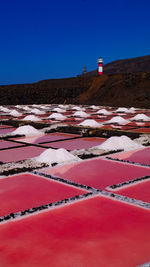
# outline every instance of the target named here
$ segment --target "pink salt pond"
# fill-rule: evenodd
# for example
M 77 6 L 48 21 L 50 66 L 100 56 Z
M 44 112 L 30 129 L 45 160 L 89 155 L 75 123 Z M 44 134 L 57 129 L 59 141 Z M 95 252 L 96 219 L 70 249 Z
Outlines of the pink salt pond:
M 3 216 L 12 213 L 25 210 L 26 209 L 57 201 L 77 195 L 81 195 L 85 193 L 85 191 L 76 188 L 48 179 L 36 175 L 25 173 L 24 174 L 1 178 L 0 181 L 0 216 Z
M 14 162 L 31 158 L 33 158 L 40 155 L 45 149 L 40 147 L 36 147 L 28 146 L 29 147 L 25 147 L 15 148 L 13 149 L 0 151 L 0 161 L 4 162 L 2 163 Z
M 150 177 L 149 180 L 145 180 L 131 184 L 127 186 L 123 187 L 119 189 L 113 190 L 116 193 L 120 195 L 126 196 L 132 198 L 146 202 L 150 203 L 150 195 L 149 191 L 150 187 Z M 111 190 L 111 188 L 108 189 Z
M 150 147 L 145 147 L 147 148 L 131 151 L 123 152 L 112 155 L 111 154 L 111 158 L 116 159 L 122 160 L 126 160 L 131 162 L 145 164 L 150 165 Z
M 5 134 L 13 132 L 15 129 L 16 128 L 12 128 L 8 127 L 3 129 L 1 127 L 0 130 L 0 134 Z
M 125 267 L 130 266 L 138 266 L 149 261 L 150 235 L 149 227 L 150 223 L 150 211 L 99 196 L 95 197 L 62 207 L 47 211 L 18 220 L 11 221 L 0 225 L 0 234 L 1 238 L 0 247 L 0 252 L 1 266 L 13 266 L 17 267 L 30 266 L 59 266 L 63 267 L 78 266 L 94 267 L 105 266 Z
M 63 139 L 67 139 L 77 137 L 79 137 L 79 135 L 74 134 L 70 134 L 57 132 L 56 133 L 44 134 L 46 135 L 38 136 L 33 136 L 25 137 L 14 139 L 15 140 L 21 142 L 37 144 L 40 144 L 46 142 L 50 142 L 59 140 Z
M 131 130 L 134 132 L 145 133 L 150 133 L 150 128 L 137 128 L 139 129 L 135 129 Z
M 54 143 L 50 143 L 42 144 L 42 146 L 56 148 L 64 148 L 68 150 L 81 149 L 86 148 L 84 149 L 90 148 L 94 146 L 97 146 L 104 142 L 106 140 L 105 138 L 93 137 L 88 137 L 86 138 L 82 138 L 71 140 L 62 141 Z
M 132 180 L 132 179 L 146 175 L 150 175 L 150 168 L 137 166 L 132 165 L 118 162 L 116 162 L 109 160 L 96 158 L 96 159 L 89 160 L 85 160 L 78 163 L 74 163 L 62 166 L 55 167 L 41 170 L 43 173 L 50 174 L 59 177 L 67 179 L 78 183 L 93 187 L 99 189 L 104 189 L 108 186 L 126 181 Z
M 22 146 L 22 144 L 17 143 L 9 141 L 0 140 L 0 151 L 1 149 L 5 149 L 9 148 Z

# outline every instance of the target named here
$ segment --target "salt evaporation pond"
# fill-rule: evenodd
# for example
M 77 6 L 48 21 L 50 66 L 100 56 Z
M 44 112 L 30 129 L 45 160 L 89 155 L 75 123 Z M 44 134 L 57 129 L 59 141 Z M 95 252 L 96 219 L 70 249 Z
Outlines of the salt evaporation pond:
M 111 157 L 111 158 L 116 159 L 123 160 L 136 163 L 146 164 L 150 165 L 150 147 L 147 147 L 139 150 L 135 150 L 126 152 L 119 153 L 112 156 Z
M 35 175 L 28 173 L 24 173 L 24 174 L 1 178 L 0 181 L 0 203 L 1 201 L 0 210 L 0 216 L 6 215 L 12 212 L 16 212 L 27 209 L 31 207 L 41 206 L 46 203 L 54 202 L 77 195 L 82 195 L 85 191 L 57 182 Z
M 63 178 L 79 183 L 99 189 L 104 189 L 108 186 L 118 183 L 131 180 L 137 177 L 143 176 L 146 175 L 150 175 L 150 169 L 146 167 L 135 166 L 133 165 L 128 165 L 123 163 L 111 161 L 105 159 L 101 159 L 97 158 L 98 159 L 85 160 L 78 163 L 69 164 L 65 166 L 56 167 L 43 170 L 42 172 L 48 174 Z
M 150 184 L 150 179 L 148 180 L 142 180 L 126 186 L 123 186 L 123 187 L 116 190 L 115 189 L 115 193 L 128 197 L 133 198 L 137 200 L 142 200 L 142 201 L 150 203 L 150 196 L 149 192 Z M 110 187 L 109 190 L 111 190 Z
M 30 216 L 25 219 L 15 221 L 1 225 L 0 230 L 1 241 L 0 244 L 0 253 L 1 265 L 6 266 L 13 265 L 17 267 L 24 266 L 34 266 L 36 261 L 36 266 L 60 266 L 65 267 L 74 266 L 107 266 L 111 265 L 116 267 L 137 266 L 142 263 L 149 260 L 150 234 L 149 228 L 150 222 L 150 215 L 149 211 L 103 197 L 99 196 L 86 200 L 63 207 L 40 213 L 35 216 Z
M 97 137 L 89 138 L 88 137 L 86 138 L 76 139 L 72 140 L 62 141 L 54 143 L 47 143 L 42 145 L 46 147 L 59 148 L 64 148 L 68 150 L 80 149 L 85 148 L 83 149 L 89 148 L 93 146 L 99 145 L 100 144 L 106 140 L 105 138 L 101 138 Z
M 95 146 L 99 146 L 107 139 L 112 136 L 124 135 L 129 137 L 133 140 L 139 138 L 139 143 L 146 141 L 149 145 L 150 121 L 144 121 L 150 119 L 150 110 L 120 107 L 117 112 L 115 107 L 62 105 L 35 105 L 0 107 L 1 112 L 0 117 L 1 121 L 0 130 L 1 137 L 0 144 L 0 234 L 1 238 L 0 247 L 0 266 L 8 267 L 13 265 L 17 267 L 32 266 L 60 266 L 64 267 L 77 266 L 107 266 L 124 267 L 128 266 L 137 267 L 149 261 L 150 235 L 149 231 L 150 219 L 150 199 L 149 195 L 150 179 L 150 164 L 149 157 L 150 147 L 140 148 L 125 152 L 110 154 L 110 150 L 105 149 L 106 156 L 99 156 L 85 160 L 83 156 L 94 157 L 99 154 L 85 154 L 96 152 L 97 148 L 87 149 Z M 71 150 L 81 149 L 81 159 L 77 158 L 77 162 L 73 162 L 72 150 L 68 156 L 70 163 L 64 161 L 57 148 L 64 148 Z M 53 166 L 40 169 L 43 165 L 36 159 L 46 155 L 49 147 L 53 147 L 53 153 L 48 154 L 49 161 Z M 8 137 L 15 129 L 19 129 L 19 135 L 24 133 L 25 137 Z M 35 116 L 39 118 L 38 122 L 24 121 L 23 118 L 35 119 Z M 81 126 L 77 125 L 88 119 L 88 125 Z M 48 118 L 53 111 L 57 112 L 52 120 Z M 84 115 L 88 117 L 74 117 L 76 111 L 78 116 Z M 118 142 L 115 142 L 114 150 L 118 149 Z M 116 121 L 112 120 L 110 125 L 106 125 L 115 116 Z M 20 113 L 24 115 L 15 117 L 9 115 L 16 115 Z M 132 120 L 138 114 L 137 121 Z M 15 162 L 27 159 L 32 159 L 27 161 Z M 149 116 L 146 119 L 142 114 Z M 99 109 L 103 114 L 98 114 Z M 64 118 L 58 121 L 58 117 Z M 138 138 L 140 132 L 142 137 Z M 95 123 L 89 125 L 92 121 Z

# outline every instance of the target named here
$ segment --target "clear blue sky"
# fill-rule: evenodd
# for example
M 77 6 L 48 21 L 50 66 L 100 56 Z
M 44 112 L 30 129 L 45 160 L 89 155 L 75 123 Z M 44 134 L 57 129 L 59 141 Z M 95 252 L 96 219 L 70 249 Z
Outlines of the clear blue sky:
M 71 77 L 81 73 L 84 66 L 87 66 L 88 71 L 96 69 L 98 57 L 102 56 L 104 60 L 105 64 L 114 60 L 141 56 L 150 54 L 150 0 L 76 0 L 0 0 L 0 84 L 28 83 L 44 79 L 67 77 Z

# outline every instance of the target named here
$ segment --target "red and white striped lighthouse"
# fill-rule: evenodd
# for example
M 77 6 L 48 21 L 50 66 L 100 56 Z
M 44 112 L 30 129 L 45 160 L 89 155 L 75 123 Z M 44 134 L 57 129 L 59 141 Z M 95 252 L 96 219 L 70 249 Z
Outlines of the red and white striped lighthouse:
M 104 59 L 100 58 L 98 60 L 98 75 L 102 75 L 103 73 L 103 60 Z

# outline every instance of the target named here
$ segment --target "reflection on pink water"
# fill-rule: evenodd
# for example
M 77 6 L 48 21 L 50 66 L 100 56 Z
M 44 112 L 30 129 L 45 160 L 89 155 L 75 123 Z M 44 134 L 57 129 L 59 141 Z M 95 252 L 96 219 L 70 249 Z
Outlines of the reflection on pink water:
M 14 139 L 14 140 L 22 142 L 37 144 L 44 142 L 49 142 L 58 140 L 63 139 L 65 139 L 77 137 L 80 135 L 72 134 L 68 134 L 56 132 L 56 133 L 47 134 L 40 136 L 42 135 L 37 136 L 33 136 L 25 137 Z
M 150 212 L 143 209 L 102 197 L 94 197 L 88 200 L 84 200 L 64 207 L 41 213 L 37 215 L 30 216 L 24 219 L 7 223 L 0 226 L 0 234 L 1 238 L 0 247 L 0 256 L 2 266 L 13 266 L 17 267 L 26 266 L 59 266 L 63 267 L 78 266 L 84 266 L 88 267 L 95 266 L 113 266 L 118 267 L 137 266 L 145 262 L 149 261 L 150 235 L 149 227 L 150 223 Z
M 122 189 L 116 190 L 115 189 L 115 193 L 117 193 L 121 195 L 127 196 L 135 199 L 144 201 L 150 203 L 150 180 L 144 181 L 142 181 L 132 185 L 130 185 Z
M 0 217 L 11 213 L 12 212 L 16 212 L 30 208 L 48 203 L 55 202 L 59 200 L 71 197 L 77 195 L 82 195 L 86 191 L 81 190 L 53 181 L 49 179 L 45 179 L 35 175 L 24 173 L 24 174 L 12 176 L 12 177 L 0 179 Z
M 0 151 L 0 161 L 5 162 L 3 163 L 12 162 L 28 159 L 31 158 L 38 156 L 45 150 L 44 148 L 36 147 L 29 146 L 29 147 L 16 148 L 8 150 Z
M 93 137 L 88 137 L 90 138 L 86 137 L 88 138 L 84 138 L 72 140 L 63 141 L 55 143 L 44 144 L 44 146 L 48 147 L 59 148 L 64 148 L 70 150 L 79 149 L 86 148 L 84 149 L 89 148 L 95 146 L 97 146 L 104 142 L 106 140 L 105 138 Z
M 80 183 L 100 189 L 103 189 L 108 186 L 125 181 L 128 181 L 133 179 L 137 177 L 140 177 L 146 175 L 150 175 L 150 169 L 145 167 L 142 167 L 120 163 L 102 159 L 94 159 L 92 160 L 85 160 L 78 163 L 71 164 L 67 165 L 43 170 L 42 172 L 67 179 L 73 181 Z
M 123 160 L 127 160 L 131 162 L 139 163 L 144 164 L 150 164 L 150 147 L 145 147 L 147 148 L 137 150 L 124 152 L 116 154 L 111 156 L 111 158 Z

